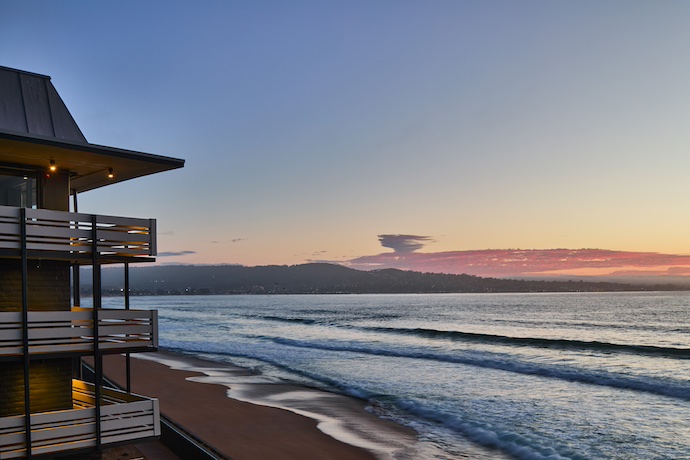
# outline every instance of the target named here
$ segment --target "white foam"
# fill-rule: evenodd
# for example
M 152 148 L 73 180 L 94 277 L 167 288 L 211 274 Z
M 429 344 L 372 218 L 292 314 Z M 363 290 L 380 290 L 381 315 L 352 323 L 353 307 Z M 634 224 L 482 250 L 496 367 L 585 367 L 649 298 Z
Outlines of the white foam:
M 254 404 L 286 410 L 315 420 L 320 431 L 340 441 L 369 451 L 382 460 L 410 460 L 424 457 L 419 450 L 425 447 L 418 444 L 416 438 L 413 434 L 405 432 L 403 428 L 387 423 L 364 410 L 364 406 L 346 396 L 334 393 L 287 384 L 262 375 L 248 375 L 245 369 L 228 366 L 217 366 L 209 362 L 209 367 L 192 364 L 183 357 L 179 357 L 168 354 L 158 353 L 154 354 L 139 354 L 139 358 L 158 362 L 173 369 L 202 373 L 202 376 L 187 377 L 187 380 L 226 386 L 229 398 Z

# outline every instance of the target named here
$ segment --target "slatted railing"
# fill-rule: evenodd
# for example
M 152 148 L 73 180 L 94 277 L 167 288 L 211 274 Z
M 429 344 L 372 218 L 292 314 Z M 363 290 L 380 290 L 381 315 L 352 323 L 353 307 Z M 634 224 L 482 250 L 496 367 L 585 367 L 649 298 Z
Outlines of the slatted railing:
M 92 447 L 96 446 L 96 418 L 94 385 L 73 379 L 73 393 L 74 409 L 31 414 L 31 425 L 32 455 L 51 454 Z M 160 420 L 158 400 L 110 389 L 101 389 L 102 400 L 100 409 L 101 441 L 103 445 L 152 437 L 160 435 Z M 23 458 L 27 456 L 24 415 L 0 418 L 0 459 Z
M 93 325 L 93 309 L 76 308 L 70 311 L 28 312 L 28 325 L 29 353 L 33 355 L 78 352 L 92 352 L 94 348 Z M 158 347 L 158 319 L 156 310 L 138 310 L 98 309 L 98 316 L 98 347 L 101 352 L 124 352 L 130 350 L 154 349 Z M 22 312 L 0 312 L 0 356 L 16 356 L 22 354 Z
M 92 255 L 94 236 L 96 241 L 98 254 L 102 256 L 150 257 L 156 255 L 156 225 L 154 219 L 144 219 L 96 215 L 37 209 L 26 209 L 26 245 L 28 251 L 42 251 L 54 256 L 63 257 Z M 21 208 L 0 206 L 0 249 L 21 251 Z

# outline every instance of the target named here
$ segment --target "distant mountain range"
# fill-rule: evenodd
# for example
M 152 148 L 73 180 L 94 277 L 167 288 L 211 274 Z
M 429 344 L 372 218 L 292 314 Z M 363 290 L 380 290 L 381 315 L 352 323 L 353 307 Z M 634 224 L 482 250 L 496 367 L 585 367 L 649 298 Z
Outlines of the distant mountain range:
M 665 290 L 682 290 L 681 286 L 663 285 L 638 285 L 607 282 L 516 280 L 485 278 L 469 275 L 458 275 L 427 273 L 389 269 L 362 271 L 332 264 L 312 263 L 292 266 L 264 266 L 250 267 L 231 265 L 189 265 L 130 267 L 130 290 L 133 295 L 230 294 L 339 294 L 398 293 L 490 293 L 513 292 L 583 292 Z M 123 270 L 113 267 L 102 269 L 104 295 L 117 295 L 123 293 Z M 85 270 L 82 279 L 82 293 L 90 293 L 91 278 Z

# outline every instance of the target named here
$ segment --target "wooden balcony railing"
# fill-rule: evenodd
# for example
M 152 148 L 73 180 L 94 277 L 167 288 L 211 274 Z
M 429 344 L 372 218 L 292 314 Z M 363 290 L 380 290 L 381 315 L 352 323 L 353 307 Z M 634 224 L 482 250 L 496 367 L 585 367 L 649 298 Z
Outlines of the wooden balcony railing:
M 142 219 L 96 215 L 37 209 L 25 209 L 0 205 L 0 251 L 19 254 L 22 248 L 22 223 L 26 224 L 26 249 L 31 254 L 39 254 L 44 257 L 75 259 L 88 259 L 93 256 L 94 241 L 96 241 L 97 254 L 102 257 L 120 257 L 124 258 L 141 257 L 152 257 L 156 255 L 156 224 L 154 219 Z M 21 213 L 25 212 L 24 222 Z
M 29 350 L 30 355 L 88 352 L 94 351 L 93 323 L 93 309 L 76 308 L 70 311 L 54 311 L 28 312 L 28 328 Z M 98 309 L 98 350 L 104 353 L 117 353 L 131 351 L 154 351 L 158 346 L 158 319 L 156 310 L 138 310 Z M 22 312 L 0 312 L 0 356 L 19 356 L 23 354 L 22 337 Z
M 87 448 L 95 447 L 97 442 L 96 417 L 94 385 L 73 379 L 73 410 L 66 410 L 31 414 L 31 455 L 51 454 Z M 158 400 L 105 388 L 101 392 L 100 423 L 101 445 L 147 438 L 160 435 L 160 421 Z M 23 458 L 27 457 L 25 426 L 25 416 L 0 417 L 0 459 Z

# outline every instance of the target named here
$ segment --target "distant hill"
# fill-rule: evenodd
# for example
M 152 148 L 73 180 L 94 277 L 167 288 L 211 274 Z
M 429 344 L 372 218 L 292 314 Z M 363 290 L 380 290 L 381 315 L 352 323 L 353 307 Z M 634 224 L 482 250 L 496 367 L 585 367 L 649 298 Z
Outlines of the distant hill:
M 603 282 L 519 280 L 484 278 L 476 276 L 427 273 L 389 269 L 361 271 L 333 264 L 313 263 L 293 266 L 266 266 L 250 267 L 230 265 L 190 265 L 130 267 L 130 288 L 133 295 L 226 294 L 330 294 L 341 293 L 354 294 L 377 293 L 486 293 L 517 292 L 548 292 L 678 290 L 679 286 L 649 286 Z M 104 295 L 119 295 L 123 287 L 123 270 L 113 267 L 102 270 Z M 82 275 L 82 292 L 90 293 L 90 276 Z

